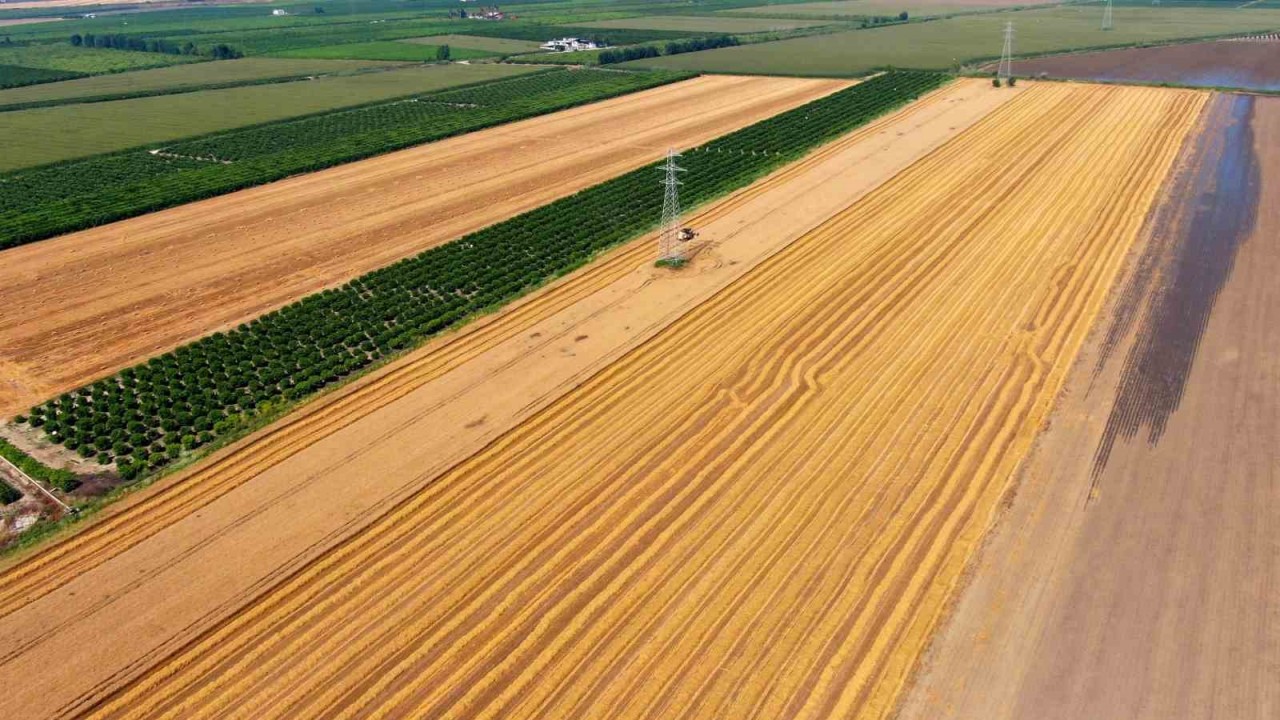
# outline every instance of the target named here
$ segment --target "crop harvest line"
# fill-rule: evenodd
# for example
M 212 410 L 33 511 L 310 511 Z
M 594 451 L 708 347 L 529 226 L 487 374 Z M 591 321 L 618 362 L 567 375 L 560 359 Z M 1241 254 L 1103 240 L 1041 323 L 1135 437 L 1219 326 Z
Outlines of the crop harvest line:
M 1028 91 L 781 252 L 416 494 L 94 709 L 101 717 L 571 717 L 883 717 L 890 708 L 1046 413 L 1206 95 L 1157 89 L 1041 85 Z M 601 265 L 640 251 L 635 244 Z
M 217 455 L 208 463 L 171 480 L 162 489 L 105 516 L 92 525 L 0 574 L 0 617 L 4 617 L 151 536 L 292 455 L 402 397 L 492 347 L 524 333 L 530 327 L 630 273 L 652 255 L 649 238 L 642 238 L 494 317 L 491 321 L 478 323 L 442 341 L 387 372 L 307 408 L 259 434 Z M 804 173 L 831 156 L 892 124 L 944 99 L 942 93 L 933 93 L 892 114 L 822 147 L 811 154 L 696 214 L 692 221 L 702 224 L 729 214 L 742 205 Z

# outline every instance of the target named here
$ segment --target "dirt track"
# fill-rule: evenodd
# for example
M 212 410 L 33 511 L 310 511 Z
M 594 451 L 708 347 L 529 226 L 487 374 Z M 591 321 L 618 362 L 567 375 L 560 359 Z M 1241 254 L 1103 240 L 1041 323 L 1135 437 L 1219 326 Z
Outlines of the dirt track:
M 1029 89 L 962 135 L 814 230 L 429 485 L 364 530 L 163 662 L 161 647 L 125 672 L 155 667 L 99 711 L 133 718 L 168 711 L 182 717 L 222 710 L 258 717 L 286 715 L 568 717 L 585 710 L 607 717 L 881 716 L 891 706 L 1010 477 L 1038 428 L 1203 97 L 1183 91 L 1043 86 Z M 382 426 L 381 463 L 350 435 L 326 450 L 331 463 L 350 462 L 348 483 L 374 472 L 384 484 L 433 471 L 408 454 L 429 437 L 444 443 L 439 423 L 391 441 L 415 419 L 389 408 L 365 419 Z M 6 638 L 27 630 L 39 615 L 86 602 L 59 591 L 4 619 Z M 119 611 L 166 612 L 175 604 L 157 596 L 122 599 Z M 43 648 L 10 661 L 4 673 L 51 665 Z M 547 370 L 574 356 L 567 338 L 544 356 Z M 136 568 L 114 562 L 110 577 L 127 579 Z M 239 551 L 248 563 L 264 549 L 247 543 Z M 164 547 L 170 529 L 142 547 Z
M 694 145 L 847 86 L 845 81 L 739 77 L 701 78 L 375 158 L 1 252 L 7 275 L 0 299 L 0 416 L 13 414 L 41 400 L 215 330 L 239 323 L 297 298 L 653 161 L 668 148 Z
M 1165 720 L 1263 720 L 1280 716 L 1280 562 L 1275 529 L 1280 526 L 1280 392 L 1280 284 L 1280 100 L 1218 96 L 1203 133 L 1188 147 L 1186 173 L 1171 188 L 1117 299 L 1114 318 L 1101 324 L 1067 383 L 1067 394 L 1029 462 L 1020 490 L 979 562 L 973 578 L 902 712 L 902 720 Z

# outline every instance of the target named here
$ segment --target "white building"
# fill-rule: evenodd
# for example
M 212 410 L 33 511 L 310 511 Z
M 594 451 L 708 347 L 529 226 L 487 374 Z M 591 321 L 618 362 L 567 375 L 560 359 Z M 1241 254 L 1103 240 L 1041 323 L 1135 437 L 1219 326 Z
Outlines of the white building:
M 541 49 L 557 52 L 564 52 L 597 49 L 605 46 L 603 44 L 599 44 L 577 38 L 562 38 L 549 41 L 540 45 Z

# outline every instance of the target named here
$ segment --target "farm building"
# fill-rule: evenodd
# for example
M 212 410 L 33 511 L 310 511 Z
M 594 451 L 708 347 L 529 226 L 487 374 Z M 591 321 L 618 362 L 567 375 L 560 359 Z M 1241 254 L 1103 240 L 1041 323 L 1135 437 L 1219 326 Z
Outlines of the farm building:
M 542 49 L 557 52 L 566 52 L 596 49 L 607 46 L 604 44 L 578 38 L 562 38 L 548 41 L 540 46 Z

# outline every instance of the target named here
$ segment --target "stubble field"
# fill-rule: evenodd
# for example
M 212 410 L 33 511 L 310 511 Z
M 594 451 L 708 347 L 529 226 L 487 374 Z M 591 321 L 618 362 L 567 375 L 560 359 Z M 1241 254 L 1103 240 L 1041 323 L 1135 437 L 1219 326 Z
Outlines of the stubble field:
M 268 716 L 566 717 L 586 710 L 612 717 L 883 716 L 889 712 L 1053 400 L 1206 95 L 1189 91 L 1038 85 L 780 252 L 311 563 L 96 707 L 96 716 L 138 717 L 228 711 Z

